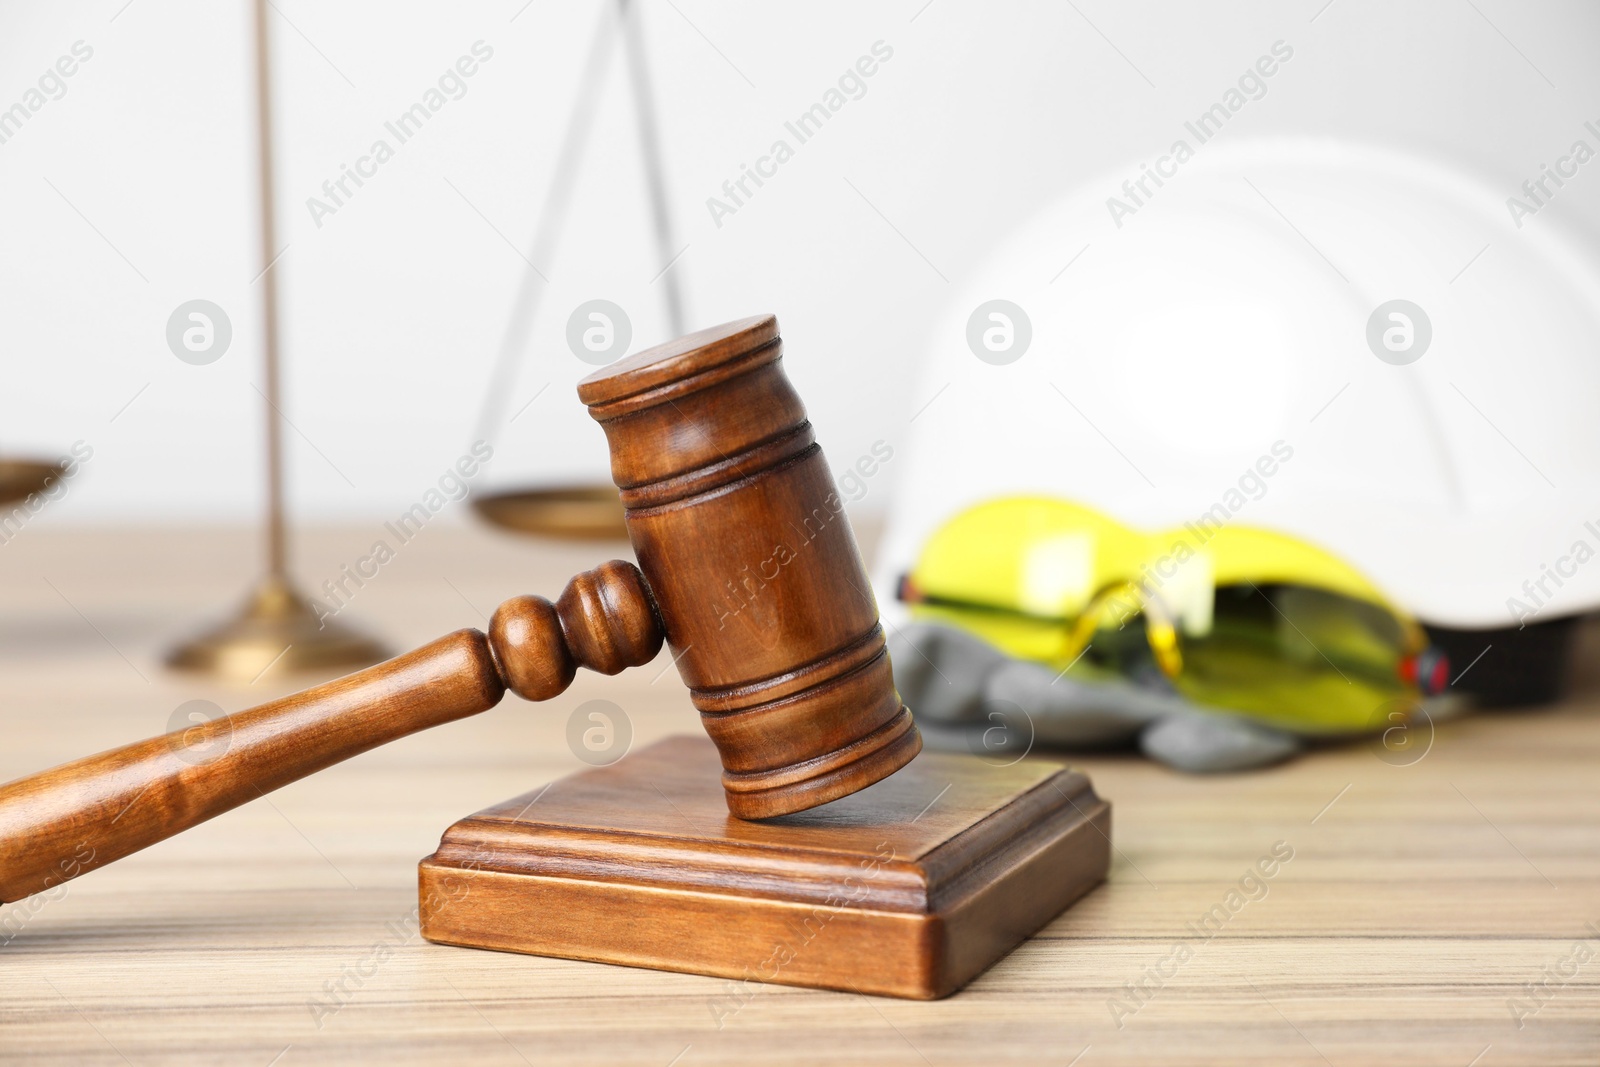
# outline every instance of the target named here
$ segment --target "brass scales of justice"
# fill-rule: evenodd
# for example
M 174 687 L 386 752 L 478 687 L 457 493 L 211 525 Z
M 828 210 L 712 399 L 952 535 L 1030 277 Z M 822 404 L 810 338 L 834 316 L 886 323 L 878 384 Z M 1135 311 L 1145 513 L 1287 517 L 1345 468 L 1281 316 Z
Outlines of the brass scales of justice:
M 290 579 L 283 484 L 281 371 L 270 43 L 267 24 L 258 11 L 253 33 L 257 54 L 257 118 L 264 339 L 264 408 L 267 497 L 264 525 L 266 572 L 237 614 L 172 648 L 165 661 L 172 667 L 209 673 L 238 681 L 254 681 L 269 670 L 282 674 L 354 668 L 384 659 L 388 650 L 378 641 L 336 620 L 321 617 Z M 672 225 L 668 214 L 655 105 L 641 30 L 631 0 L 606 3 L 581 75 L 577 102 L 558 148 L 552 181 L 542 206 L 539 228 L 488 385 L 479 423 L 479 438 L 487 439 L 503 412 L 503 397 L 514 377 L 517 356 L 530 327 L 543 279 L 533 264 L 556 248 L 593 114 L 593 106 L 620 28 L 629 65 L 637 130 L 643 155 L 656 243 L 664 259 L 672 255 Z M 581 540 L 619 540 L 626 537 L 617 491 L 609 485 L 566 485 L 515 489 L 471 496 L 473 511 L 490 524 L 518 533 Z M 0 492 L 17 482 L 17 495 L 24 495 L 55 469 L 40 463 L 0 460 Z M 674 335 L 683 332 L 682 299 L 676 276 L 670 269 L 661 278 L 668 323 Z

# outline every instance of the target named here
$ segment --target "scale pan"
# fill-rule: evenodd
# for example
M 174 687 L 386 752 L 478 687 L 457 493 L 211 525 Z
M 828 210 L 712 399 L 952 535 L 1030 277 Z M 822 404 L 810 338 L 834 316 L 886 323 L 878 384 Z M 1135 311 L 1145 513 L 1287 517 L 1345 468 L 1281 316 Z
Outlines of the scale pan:
M 24 499 L 31 494 L 45 491 L 52 482 L 65 474 L 62 464 L 39 461 L 0 459 L 0 504 Z
M 489 524 L 520 533 L 568 540 L 587 541 L 626 540 L 628 536 L 624 520 L 624 510 L 616 489 L 609 485 L 576 485 L 499 492 L 472 498 L 472 507 Z

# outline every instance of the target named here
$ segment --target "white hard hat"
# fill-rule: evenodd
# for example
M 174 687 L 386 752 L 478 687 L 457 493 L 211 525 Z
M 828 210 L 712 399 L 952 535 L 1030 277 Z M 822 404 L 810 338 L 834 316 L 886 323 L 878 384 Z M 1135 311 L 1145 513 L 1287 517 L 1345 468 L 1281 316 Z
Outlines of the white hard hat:
M 1011 493 L 1049 493 L 1096 506 L 1131 526 L 1175 527 L 1223 506 L 1230 522 L 1285 531 L 1338 553 L 1428 624 L 1457 628 L 1513 627 L 1594 609 L 1600 597 L 1600 273 L 1594 255 L 1549 218 L 1558 186 L 1500 189 L 1414 155 L 1323 140 L 1269 139 L 1196 144 L 1092 181 L 1006 238 L 936 327 L 911 405 L 926 405 L 913 419 L 878 570 L 879 599 L 894 622 L 893 585 L 937 526 L 972 503 Z

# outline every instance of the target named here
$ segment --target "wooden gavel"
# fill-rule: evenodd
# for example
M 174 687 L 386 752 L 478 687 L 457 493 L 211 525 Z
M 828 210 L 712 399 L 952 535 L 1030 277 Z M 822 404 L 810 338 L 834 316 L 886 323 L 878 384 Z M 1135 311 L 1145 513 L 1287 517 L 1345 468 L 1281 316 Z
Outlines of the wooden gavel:
M 234 715 L 74 762 L 0 787 L 0 902 L 13 902 L 118 859 L 326 767 L 411 733 L 490 709 L 508 689 L 529 701 L 549 700 L 569 686 L 578 665 L 609 675 L 653 660 L 665 639 L 722 761 L 726 803 L 735 817 L 761 819 L 801 811 L 856 791 L 893 773 L 919 753 L 921 740 L 895 689 L 877 611 L 840 498 L 799 398 L 783 371 L 777 322 L 770 314 L 729 323 L 645 351 L 583 380 L 577 391 L 606 434 L 638 566 L 615 560 L 573 578 L 556 602 L 520 595 L 499 605 L 486 633 L 467 628 L 364 671 Z

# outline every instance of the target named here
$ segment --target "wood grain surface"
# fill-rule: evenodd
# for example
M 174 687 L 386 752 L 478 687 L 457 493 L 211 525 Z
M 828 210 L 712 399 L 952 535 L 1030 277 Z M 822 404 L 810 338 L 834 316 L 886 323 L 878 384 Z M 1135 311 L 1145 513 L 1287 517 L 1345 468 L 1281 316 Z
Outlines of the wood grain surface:
M 508 697 L 498 709 L 395 742 L 289 786 L 24 905 L 0 908 L 0 1062 L 66 1064 L 603 1064 L 1098 1064 L 1595 1064 L 1600 1053 L 1600 932 L 1600 835 L 1600 681 L 1591 667 L 1564 706 L 1438 722 L 1427 755 L 1410 767 L 1387 764 L 1365 746 L 1329 748 L 1267 772 L 1211 779 L 1181 775 L 1128 756 L 1074 758 L 1117 811 L 1110 879 L 956 996 L 927 1003 L 773 986 L 730 992 L 726 980 L 430 945 L 417 934 L 416 865 L 454 821 L 585 766 L 567 746 L 568 718 L 588 700 L 607 699 L 628 715 L 634 746 L 699 729 L 698 715 L 665 656 L 611 679 L 581 673 L 562 697 L 536 706 Z M 1 778 L 9 779 L 164 730 L 180 704 L 205 698 L 230 711 L 282 696 L 291 686 L 229 689 L 162 671 L 160 652 L 254 577 L 254 538 L 222 530 L 71 531 L 41 517 L 0 549 Z M 347 614 L 401 648 L 462 626 L 484 627 L 496 603 L 520 591 L 559 588 L 569 575 L 626 550 L 545 545 L 439 523 L 412 539 L 353 600 Z M 368 550 L 377 530 L 355 526 L 298 537 L 295 569 L 311 589 Z M 1237 890 L 1240 907 L 1211 931 L 1200 923 Z M 1239 887 L 1281 841 L 1294 855 Z M 1516 1022 L 1518 1001 L 1538 1009 Z M 733 995 L 737 1011 L 714 1014 Z

